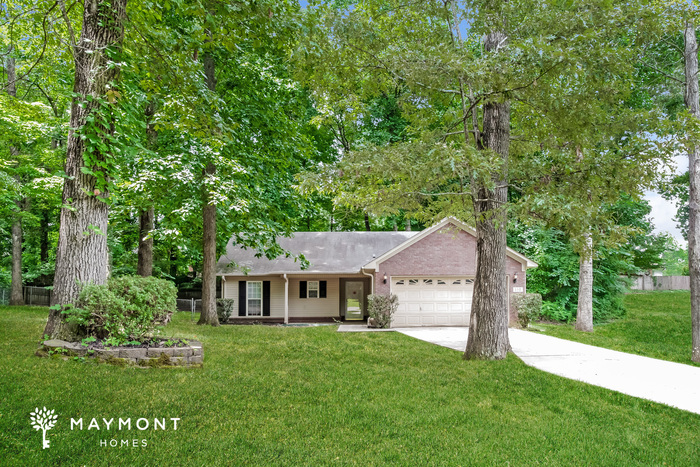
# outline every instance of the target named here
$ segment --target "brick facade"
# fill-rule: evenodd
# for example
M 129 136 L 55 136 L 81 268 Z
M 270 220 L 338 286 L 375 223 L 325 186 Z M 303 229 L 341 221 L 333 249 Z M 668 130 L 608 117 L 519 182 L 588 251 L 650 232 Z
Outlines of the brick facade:
M 389 279 L 393 276 L 418 276 L 423 277 L 436 276 L 459 276 L 474 277 L 476 272 L 476 238 L 470 233 L 451 225 L 451 228 L 437 231 L 430 234 L 386 260 L 378 264 L 378 268 L 375 274 L 375 294 L 388 294 L 390 290 L 390 280 L 385 284 L 382 277 L 386 274 Z M 506 260 L 506 272 L 508 276 L 509 296 L 514 293 L 514 287 L 519 287 L 526 292 L 526 273 L 522 263 L 508 256 Z M 510 316 L 511 323 L 517 320 L 517 317 Z M 513 277 L 517 273 L 517 282 L 513 283 Z

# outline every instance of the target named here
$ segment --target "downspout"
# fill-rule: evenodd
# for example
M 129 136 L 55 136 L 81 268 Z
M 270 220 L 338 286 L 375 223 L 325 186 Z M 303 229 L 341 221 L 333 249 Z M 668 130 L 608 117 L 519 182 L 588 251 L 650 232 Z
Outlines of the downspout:
M 221 276 L 222 280 L 221 291 L 221 298 L 224 299 L 226 298 L 226 286 L 225 288 L 226 282 L 226 277 L 227 276 L 223 275 Z
M 374 292 L 374 287 L 375 275 L 372 273 L 367 273 L 364 271 L 364 267 L 361 268 L 361 273 L 371 278 L 371 283 L 370 281 L 371 286 L 370 288 L 370 292 L 373 296 Z
M 364 267 L 361 268 L 361 273 L 364 275 L 369 276 L 371 280 L 370 283 L 370 294 L 374 296 L 374 285 L 375 277 L 374 273 L 367 273 L 364 271 Z M 363 315 L 367 315 L 368 317 L 368 313 L 367 310 L 363 310 Z M 363 308 L 365 307 L 364 301 L 363 303 Z
M 284 324 L 288 324 L 289 322 L 289 297 L 288 293 L 289 287 L 289 280 L 286 273 L 282 275 L 285 281 L 285 285 L 284 308 Z

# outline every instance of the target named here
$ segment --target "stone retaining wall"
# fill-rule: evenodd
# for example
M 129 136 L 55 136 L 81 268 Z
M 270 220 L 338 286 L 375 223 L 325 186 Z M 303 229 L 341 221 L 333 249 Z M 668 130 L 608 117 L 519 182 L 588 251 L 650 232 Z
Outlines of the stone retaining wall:
M 179 347 L 152 347 L 144 348 L 122 347 L 112 347 L 100 349 L 90 349 L 78 343 L 55 339 L 44 341 L 37 352 L 38 356 L 62 355 L 79 357 L 92 358 L 102 363 L 107 363 L 120 366 L 157 367 L 177 366 L 182 367 L 201 367 L 203 363 L 203 350 L 201 342 L 192 340 L 187 346 Z

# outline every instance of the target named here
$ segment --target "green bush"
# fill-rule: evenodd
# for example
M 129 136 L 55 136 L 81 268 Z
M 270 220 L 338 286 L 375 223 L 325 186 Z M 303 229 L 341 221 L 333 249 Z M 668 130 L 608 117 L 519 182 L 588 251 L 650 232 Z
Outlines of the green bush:
M 176 288 L 172 282 L 152 277 L 124 276 L 116 278 L 111 278 L 106 285 L 84 284 L 75 306 L 62 310 L 67 321 L 77 324 L 85 336 L 93 336 L 104 340 L 113 345 L 119 345 L 129 342 L 139 341 L 152 337 L 156 334 L 157 326 L 166 324 L 176 308 Z
M 541 309 L 541 317 L 547 319 L 555 321 L 569 322 L 573 321 L 574 317 L 574 313 L 557 302 L 543 301 Z
M 377 295 L 373 294 L 368 296 L 368 311 L 370 318 L 374 320 L 374 327 L 383 328 L 387 328 L 390 326 L 393 314 L 395 313 L 398 307 L 398 298 L 395 294 L 385 295 Z
M 513 305 L 517 311 L 518 321 L 523 328 L 527 328 L 530 322 L 535 319 L 539 318 L 542 312 L 542 298 L 540 294 L 534 293 L 529 293 L 527 294 L 517 294 L 512 296 Z
M 229 319 L 233 314 L 235 310 L 234 306 L 235 300 L 233 299 L 217 299 L 217 310 L 218 318 L 220 323 L 227 323 Z

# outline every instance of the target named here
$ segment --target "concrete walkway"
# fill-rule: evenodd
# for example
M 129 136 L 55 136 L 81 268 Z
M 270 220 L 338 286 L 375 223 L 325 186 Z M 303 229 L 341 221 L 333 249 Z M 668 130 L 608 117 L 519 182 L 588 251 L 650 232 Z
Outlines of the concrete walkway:
M 580 381 L 700 414 L 700 368 L 692 366 L 650 358 L 578 343 L 523 330 L 509 329 L 509 336 L 513 352 L 528 365 L 553 374 Z M 468 333 L 468 328 L 442 327 L 444 328 L 398 328 L 397 331 L 409 336 L 459 351 L 465 351 Z

